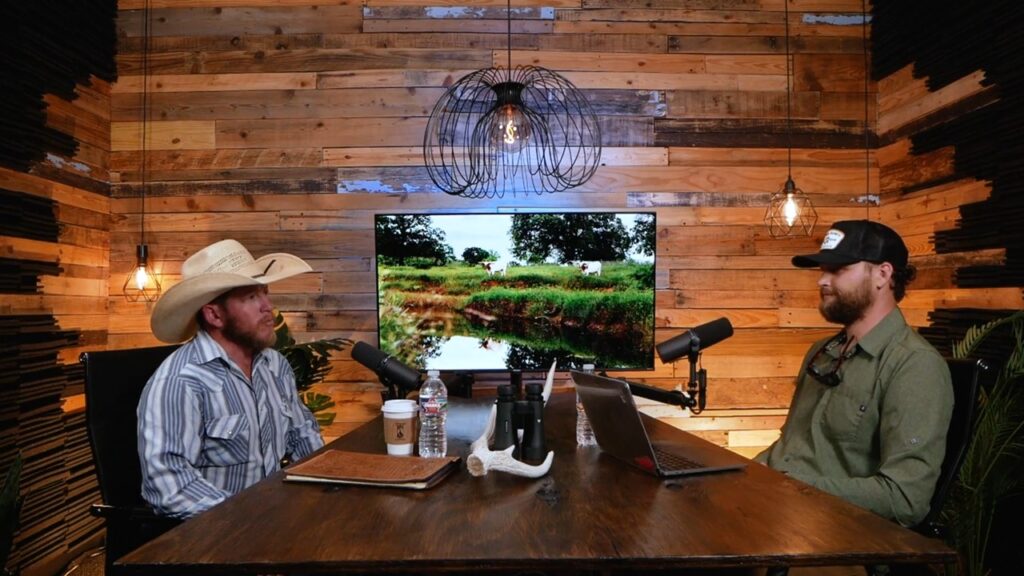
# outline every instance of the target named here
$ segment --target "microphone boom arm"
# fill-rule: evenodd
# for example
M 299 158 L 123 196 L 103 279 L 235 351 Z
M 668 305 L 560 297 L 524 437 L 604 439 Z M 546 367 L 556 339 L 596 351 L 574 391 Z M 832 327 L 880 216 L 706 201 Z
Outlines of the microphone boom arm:
M 686 393 L 676 390 L 667 390 L 625 380 L 633 395 L 667 404 L 689 409 L 694 415 L 699 414 L 705 409 L 707 388 L 707 371 L 703 368 L 697 369 L 700 353 L 700 338 L 695 334 L 692 339 L 691 347 L 687 354 L 689 362 L 689 380 Z
M 693 396 L 689 396 L 678 390 L 666 390 L 659 388 L 626 380 L 631 392 L 633 395 L 671 405 L 679 406 L 682 408 L 689 408 L 692 410 L 697 403 Z

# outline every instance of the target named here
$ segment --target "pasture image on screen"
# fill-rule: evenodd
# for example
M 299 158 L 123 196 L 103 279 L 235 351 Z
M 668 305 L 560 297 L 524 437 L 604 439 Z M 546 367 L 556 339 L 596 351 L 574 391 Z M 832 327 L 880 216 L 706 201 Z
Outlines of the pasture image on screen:
M 459 370 L 545 370 L 557 359 L 560 371 L 593 362 L 599 369 L 640 370 L 653 368 L 654 323 L 655 215 L 651 213 L 533 213 L 513 214 L 377 215 L 375 222 L 380 350 L 420 369 Z

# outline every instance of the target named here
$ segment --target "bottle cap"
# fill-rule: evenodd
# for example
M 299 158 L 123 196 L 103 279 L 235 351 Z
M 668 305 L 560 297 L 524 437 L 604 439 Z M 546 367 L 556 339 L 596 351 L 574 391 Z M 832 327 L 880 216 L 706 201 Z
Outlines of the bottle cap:
M 428 370 L 427 375 L 428 373 L 428 377 L 433 378 L 438 378 L 440 373 L 439 370 L 435 370 L 431 369 L 433 370 Z

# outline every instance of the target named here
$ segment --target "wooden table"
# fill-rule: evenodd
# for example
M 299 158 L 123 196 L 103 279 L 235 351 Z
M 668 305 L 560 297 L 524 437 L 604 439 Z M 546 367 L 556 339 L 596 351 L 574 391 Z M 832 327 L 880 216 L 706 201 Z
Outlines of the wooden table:
M 428 491 L 286 483 L 279 472 L 213 509 L 181 525 L 122 558 L 118 563 L 128 574 L 312 574 L 355 572 L 532 571 L 696 569 L 780 565 L 801 566 L 954 561 L 955 553 L 948 547 L 753 462 L 745 470 L 667 481 L 648 476 L 593 448 L 575 447 L 573 394 L 554 394 L 545 412 L 546 439 L 556 458 L 550 474 L 542 479 L 527 479 L 494 472 L 478 479 L 467 474 L 464 463 L 455 474 Z M 330 444 L 334 448 L 372 452 L 385 452 L 379 418 Z M 651 436 L 685 442 L 705 441 L 649 418 Z M 471 433 L 456 425 L 450 437 L 450 453 L 466 454 Z

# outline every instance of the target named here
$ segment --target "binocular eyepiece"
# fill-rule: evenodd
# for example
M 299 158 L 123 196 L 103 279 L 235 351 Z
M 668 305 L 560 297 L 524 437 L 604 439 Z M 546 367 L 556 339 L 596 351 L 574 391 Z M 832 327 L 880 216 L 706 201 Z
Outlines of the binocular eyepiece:
M 547 453 L 544 437 L 543 416 L 544 405 L 542 384 L 530 383 L 525 386 L 525 400 L 516 399 L 516 387 L 510 384 L 498 385 L 498 391 L 494 440 L 494 450 L 500 450 L 516 445 L 514 455 L 523 460 L 543 460 Z M 522 443 L 519 442 L 518 430 L 522 430 Z

